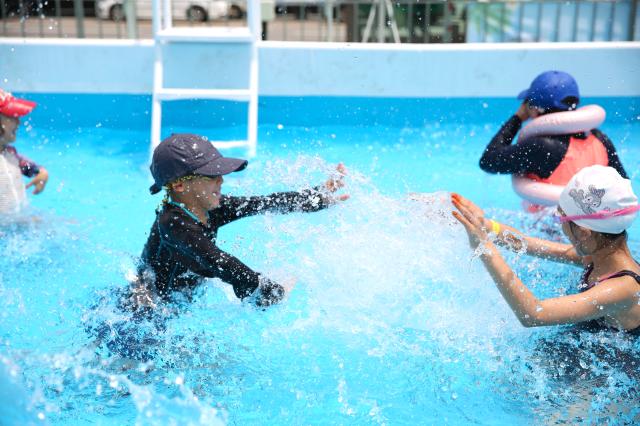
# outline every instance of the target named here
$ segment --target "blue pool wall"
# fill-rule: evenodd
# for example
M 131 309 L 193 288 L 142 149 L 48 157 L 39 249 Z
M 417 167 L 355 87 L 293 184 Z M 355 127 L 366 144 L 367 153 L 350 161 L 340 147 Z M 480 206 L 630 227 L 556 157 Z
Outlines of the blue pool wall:
M 431 45 L 265 42 L 259 44 L 259 120 L 261 124 L 313 126 L 319 124 L 417 126 L 440 121 L 500 122 L 519 105 L 515 97 L 539 72 L 549 69 L 560 69 L 572 73 L 579 82 L 584 104 L 600 103 L 608 110 L 608 121 L 635 121 L 639 119 L 640 79 L 640 42 L 590 43 L 531 43 Z M 0 38 L 0 87 L 33 99 L 40 104 L 29 119 L 34 126 L 54 129 L 90 126 L 144 129 L 150 126 L 152 75 L 154 50 L 152 41 L 31 39 Z M 173 87 L 241 87 L 247 84 L 247 50 L 236 44 L 216 45 L 194 44 L 176 44 L 166 51 L 165 85 Z M 163 114 L 163 134 L 175 127 L 202 128 L 242 126 L 246 123 L 247 103 L 214 101 L 166 102 Z
M 271 42 L 259 43 L 259 91 L 261 96 L 383 97 L 388 98 L 463 98 L 512 97 L 524 88 L 539 72 L 550 69 L 559 69 L 572 73 L 579 83 L 584 97 L 640 97 L 640 42 L 584 43 L 534 43 L 419 45 Z M 152 41 L 33 39 L 1 38 L 0 43 L 0 86 L 14 92 L 91 94 L 100 93 L 149 95 L 152 91 L 154 50 Z M 172 87 L 217 87 L 234 88 L 246 86 L 248 49 L 238 45 L 179 44 L 166 51 L 165 85 Z

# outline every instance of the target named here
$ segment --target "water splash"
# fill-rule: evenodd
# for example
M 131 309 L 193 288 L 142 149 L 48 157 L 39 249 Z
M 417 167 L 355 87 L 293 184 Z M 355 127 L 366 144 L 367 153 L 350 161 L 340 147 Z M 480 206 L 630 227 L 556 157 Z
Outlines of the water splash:
M 567 329 L 529 330 L 521 328 L 469 247 L 465 233 L 451 216 L 447 193 L 433 193 L 414 201 L 399 193 L 384 193 L 375 177 L 351 169 L 345 190 L 352 199 L 316 214 L 268 215 L 247 219 L 220 229 L 219 244 L 252 267 L 279 281 L 295 277 L 297 285 L 284 304 L 262 311 L 238 302 L 227 284 L 210 279 L 191 306 L 177 306 L 179 314 L 170 316 L 151 344 L 154 356 L 143 362 L 127 359 L 106 347 L 95 347 L 94 336 L 83 331 L 88 321 L 107 324 L 117 333 L 116 323 L 131 323 L 134 335 L 143 337 L 151 324 L 134 323 L 130 315 L 118 310 L 113 289 L 126 286 L 122 271 L 132 267 L 131 255 L 93 243 L 80 226 L 56 226 L 54 233 L 31 232 L 0 242 L 12 265 L 2 271 L 0 306 L 10 319 L 3 324 L 2 350 L 24 374 L 23 386 L 36 412 L 42 412 L 52 424 L 105 415 L 119 423 L 162 424 L 179 418 L 193 424 L 262 422 L 311 423 L 329 418 L 344 422 L 410 423 L 419 411 L 423 422 L 453 417 L 476 423 L 488 418 L 517 423 L 524 418 L 547 419 L 550 415 L 569 423 L 577 418 L 606 419 L 615 405 L 630 419 L 638 415 L 633 402 L 635 379 L 611 348 L 637 360 L 639 346 L 614 333 L 569 333 Z M 291 160 L 272 160 L 255 164 L 259 175 L 228 182 L 229 190 L 240 195 L 290 188 L 310 188 L 324 181 L 335 167 L 318 157 L 298 156 Z M 537 294 L 557 294 L 559 285 L 567 288 L 579 272 L 514 253 L 506 258 Z M 32 265 L 34 277 L 51 285 L 26 286 L 12 274 L 23 271 L 25 263 Z M 490 214 L 507 216 L 516 224 L 521 216 L 497 209 Z M 541 234 L 549 230 L 537 222 L 530 227 Z M 23 325 L 27 316 L 39 324 Z M 94 260 L 76 253 L 95 253 Z M 93 306 L 102 298 L 106 302 L 97 309 Z M 564 351 L 551 352 L 548 343 Z

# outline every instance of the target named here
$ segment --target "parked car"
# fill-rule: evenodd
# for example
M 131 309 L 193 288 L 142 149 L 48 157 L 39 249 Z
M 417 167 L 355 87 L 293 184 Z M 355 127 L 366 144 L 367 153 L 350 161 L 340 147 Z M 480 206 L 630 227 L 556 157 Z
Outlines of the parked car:
M 43 15 L 47 17 L 51 17 L 56 16 L 59 7 L 60 16 L 74 16 L 75 12 L 75 2 L 72 0 L 61 0 L 57 1 L 41 0 L 1 0 L 4 4 L 5 12 L 7 17 L 11 18 L 17 16 L 28 18 L 29 17 L 39 17 Z M 89 17 L 95 16 L 95 0 L 82 0 L 82 4 L 84 16 Z
M 212 19 L 219 19 L 223 18 L 236 19 L 240 19 L 245 16 L 245 11 L 239 4 L 230 2 L 225 0 L 172 0 L 172 6 L 174 19 L 183 19 L 202 22 Z M 103 19 L 110 19 L 116 21 L 124 20 L 125 16 L 123 0 L 97 0 L 96 5 L 96 17 Z M 152 19 L 152 0 L 135 0 L 137 18 L 146 19 Z

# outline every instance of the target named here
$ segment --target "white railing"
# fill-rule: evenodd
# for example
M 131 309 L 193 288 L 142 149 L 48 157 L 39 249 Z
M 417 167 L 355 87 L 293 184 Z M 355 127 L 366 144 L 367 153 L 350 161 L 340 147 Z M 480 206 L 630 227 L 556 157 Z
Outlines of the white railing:
M 263 39 L 282 41 L 320 41 L 438 43 L 460 42 L 581 41 L 623 41 L 640 40 L 640 15 L 639 0 L 504 0 L 500 1 L 464 0 L 439 1 L 409 0 L 329 0 L 319 1 L 297 0 L 275 0 L 275 10 L 268 5 L 262 7 Z M 11 37 L 146 38 L 152 38 L 150 0 L 18 0 L 9 2 L 0 0 L 0 36 Z M 246 26 L 246 0 L 174 0 L 173 7 L 174 26 Z

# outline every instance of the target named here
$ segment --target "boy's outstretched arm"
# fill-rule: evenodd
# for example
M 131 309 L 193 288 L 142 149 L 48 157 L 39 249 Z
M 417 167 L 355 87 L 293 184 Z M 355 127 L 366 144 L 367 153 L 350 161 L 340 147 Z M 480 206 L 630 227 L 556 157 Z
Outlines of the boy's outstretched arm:
M 262 196 L 239 197 L 235 196 L 222 196 L 219 207 L 209 212 L 210 216 L 220 226 L 241 218 L 271 212 L 280 213 L 303 212 L 315 212 L 326 208 L 333 204 L 349 199 L 349 194 L 335 195 L 337 191 L 344 187 L 344 178 L 347 172 L 344 166 L 341 162 L 331 177 L 323 184 L 310 189 L 299 191 L 280 192 Z

